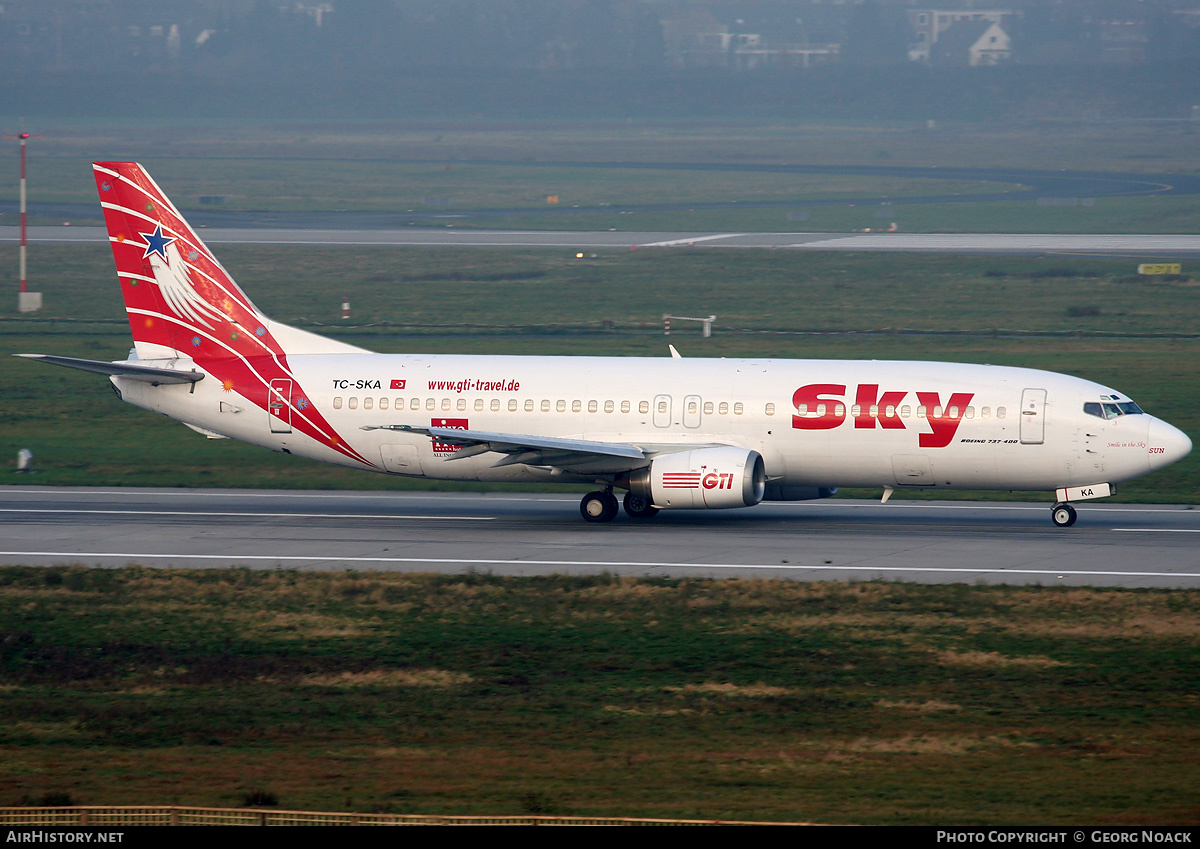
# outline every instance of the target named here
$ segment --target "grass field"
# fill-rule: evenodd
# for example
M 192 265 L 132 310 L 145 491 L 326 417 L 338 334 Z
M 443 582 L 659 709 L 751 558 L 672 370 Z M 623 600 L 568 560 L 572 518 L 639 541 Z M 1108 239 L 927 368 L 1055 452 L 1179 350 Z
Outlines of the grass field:
M 140 160 L 183 209 L 198 209 L 200 196 L 222 196 L 222 210 L 412 212 L 418 223 L 441 226 L 462 210 L 513 209 L 540 213 L 449 220 L 453 225 L 544 229 L 840 231 L 896 225 L 909 232 L 1200 233 L 1200 213 L 1191 197 L 1080 198 L 1078 206 L 1043 206 L 1020 183 L 913 178 L 905 179 L 742 172 L 741 165 L 857 165 L 1195 174 L 1196 127 L 1186 123 L 1154 125 L 1094 125 L 1045 122 L 1007 127 L 876 125 L 630 123 L 584 125 L 573 123 L 483 129 L 469 124 L 298 126 L 211 123 L 185 128 L 154 125 L 119 127 L 64 122 L 49 128 L 30 154 L 30 201 L 95 204 L 89 162 L 98 159 Z M 1013 200 L 1000 203 L 905 204 L 913 196 L 1011 191 Z M 0 147 L 0 175 L 13 182 L 6 194 L 15 198 L 16 148 Z M 577 213 L 574 207 L 675 207 L 664 211 Z M 710 170 L 687 172 L 643 165 L 710 164 Z M 739 209 L 738 205 L 764 201 L 781 206 Z M 859 203 L 862 198 L 889 198 L 887 205 Z M 37 217 L 34 224 L 62 223 L 57 218 Z M 76 225 L 100 220 L 91 210 Z
M 252 793 L 272 796 L 284 808 L 420 813 L 621 815 L 897 824 L 1193 824 L 1200 812 L 1194 777 L 1200 672 L 1193 648 L 1200 629 L 1197 592 L 731 581 L 406 576 L 379 574 L 0 568 L 0 762 L 0 805 L 65 797 L 76 803 L 241 805 Z
M 1200 816 L 1195 769 L 1200 711 L 1197 592 L 553 577 L 529 579 L 342 573 L 0 567 L 0 805 L 33 803 L 238 805 L 274 798 L 281 807 L 411 813 L 625 815 L 893 824 L 1194 824 Z M 1032 366 L 1081 375 L 1118 388 L 1195 437 L 1200 433 L 1200 284 L 1187 264 L 1181 277 L 1138 278 L 1132 259 L 803 254 L 780 251 L 526 251 L 221 247 L 220 259 L 268 314 L 378 351 L 667 356 L 661 314 L 718 314 L 713 339 L 678 325 L 670 340 L 687 356 L 935 359 Z M 810 183 L 618 169 L 562 170 L 539 163 L 572 161 L 881 163 L 1194 173 L 1194 130 L 1188 125 L 972 127 L 658 126 L 470 127 L 62 126 L 44 131 L 30 166 L 45 199 L 94 204 L 89 160 L 139 158 L 173 196 L 230 195 L 230 209 L 264 196 L 274 209 L 390 208 L 398 198 L 438 212 L 457 205 L 544 208 L 547 193 L 572 203 L 783 200 L 796 207 L 511 219 L 515 226 L 798 230 L 880 227 L 886 211 L 906 230 L 1200 232 L 1200 219 L 1190 198 L 1120 198 L 1077 207 L 1040 207 L 1030 198 L 986 205 L 805 206 L 805 199 L 926 191 L 915 180 L 885 187 L 843 177 Z M 434 486 L 320 466 L 229 441 L 211 441 L 115 399 L 103 378 L 0 356 L 0 454 L 10 470 L 18 448 L 32 448 L 39 474 L 4 476 L 12 484 L 385 488 Z M 131 344 L 109 253 L 104 246 L 33 245 L 30 286 L 47 297 L 41 316 L 16 316 L 14 299 L 0 299 L 0 355 L 29 351 L 118 360 Z M 1200 455 L 1121 488 L 1120 500 L 1196 502 Z M 0 243 L 0 267 L 16 268 L 16 246 Z M 17 172 L 8 147 L 0 149 L 0 174 Z M 338 317 L 348 293 L 353 320 Z

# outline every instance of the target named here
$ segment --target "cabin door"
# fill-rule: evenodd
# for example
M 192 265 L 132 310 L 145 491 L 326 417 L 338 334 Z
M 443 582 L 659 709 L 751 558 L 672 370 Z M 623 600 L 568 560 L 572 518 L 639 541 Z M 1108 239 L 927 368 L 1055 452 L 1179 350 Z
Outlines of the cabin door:
M 1045 414 L 1047 391 L 1043 389 L 1027 388 L 1022 394 L 1020 425 L 1020 443 L 1025 444 L 1043 444 L 1044 438 Z

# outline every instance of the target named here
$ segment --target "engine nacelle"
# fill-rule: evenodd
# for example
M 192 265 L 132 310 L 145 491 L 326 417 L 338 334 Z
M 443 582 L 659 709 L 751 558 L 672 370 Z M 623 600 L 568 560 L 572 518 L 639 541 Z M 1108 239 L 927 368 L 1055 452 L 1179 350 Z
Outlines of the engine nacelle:
M 758 452 L 734 447 L 720 447 L 689 450 L 657 457 L 648 468 L 639 470 L 630 476 L 629 487 L 634 494 L 649 499 L 654 506 L 665 509 L 699 508 L 704 509 L 745 507 L 758 504 L 764 497 L 766 476 L 763 459 Z

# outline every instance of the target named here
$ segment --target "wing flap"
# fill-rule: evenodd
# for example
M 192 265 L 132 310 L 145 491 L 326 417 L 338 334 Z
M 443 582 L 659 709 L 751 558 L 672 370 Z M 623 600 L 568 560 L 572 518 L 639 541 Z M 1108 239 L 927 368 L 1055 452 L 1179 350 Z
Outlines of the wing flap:
M 409 425 L 380 425 L 376 426 L 362 426 L 363 430 L 385 430 L 426 435 L 442 444 L 458 446 L 458 450 L 446 460 L 450 461 L 492 452 L 505 455 L 494 462 L 493 467 L 516 465 L 550 466 L 570 470 L 613 473 L 632 470 L 645 465 L 650 461 L 642 448 L 628 444 L 532 435 Z
M 647 466 L 656 455 L 709 447 L 721 447 L 724 443 L 672 443 L 636 444 L 438 427 L 410 425 L 363 425 L 361 430 L 384 430 L 425 435 L 444 445 L 457 446 L 457 450 L 445 459 L 449 461 L 493 453 L 505 455 L 492 464 L 493 468 L 514 465 L 549 466 L 575 472 L 591 474 L 619 474 Z

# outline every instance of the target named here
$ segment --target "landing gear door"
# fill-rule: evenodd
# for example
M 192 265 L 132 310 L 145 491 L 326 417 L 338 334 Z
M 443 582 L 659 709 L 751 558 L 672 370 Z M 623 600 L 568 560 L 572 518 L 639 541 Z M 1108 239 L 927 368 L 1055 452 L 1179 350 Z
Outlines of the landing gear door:
M 1043 389 L 1027 388 L 1022 393 L 1020 428 L 1020 443 L 1025 444 L 1042 444 L 1044 440 L 1045 414 L 1047 391 Z
M 292 432 L 291 421 L 291 401 L 292 379 L 273 379 L 270 383 L 270 389 L 268 397 L 268 408 L 271 433 L 288 433 Z

